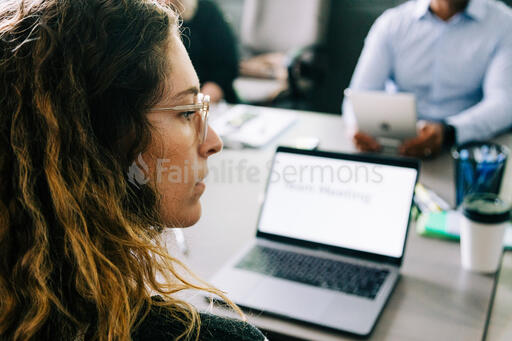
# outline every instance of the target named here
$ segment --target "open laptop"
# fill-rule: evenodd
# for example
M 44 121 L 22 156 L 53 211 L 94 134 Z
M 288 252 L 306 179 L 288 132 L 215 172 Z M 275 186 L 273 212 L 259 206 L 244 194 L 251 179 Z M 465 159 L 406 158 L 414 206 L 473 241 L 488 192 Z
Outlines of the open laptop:
M 214 276 L 211 282 L 239 305 L 297 320 L 360 335 L 368 335 L 372 330 L 399 277 L 399 271 L 403 258 L 415 185 L 419 171 L 419 161 L 412 159 L 403 159 L 375 156 L 346 154 L 279 147 L 275 153 L 257 226 L 256 238 Z
M 417 121 L 416 104 L 415 95 L 411 93 L 388 93 L 384 91 L 365 91 L 346 89 L 344 92 L 352 106 L 357 125 L 359 130 L 377 138 L 382 143 L 389 145 L 397 145 L 405 139 L 412 138 L 417 135 L 416 125 Z

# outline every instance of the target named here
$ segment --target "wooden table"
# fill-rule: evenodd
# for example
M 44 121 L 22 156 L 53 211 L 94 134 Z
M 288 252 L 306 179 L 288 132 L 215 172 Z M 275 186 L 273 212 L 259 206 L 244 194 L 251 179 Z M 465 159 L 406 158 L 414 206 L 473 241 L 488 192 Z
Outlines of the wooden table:
M 462 270 L 460 263 L 459 243 L 421 237 L 416 234 L 413 223 L 408 238 L 401 278 L 370 338 L 374 340 L 483 340 L 494 291 L 496 276 L 476 274 Z M 268 164 L 278 143 L 289 141 L 296 137 L 315 136 L 321 139 L 320 149 L 353 152 L 354 148 L 344 129 L 343 123 L 339 116 L 300 112 L 298 122 L 276 141 L 266 148 L 258 150 L 225 150 L 209 160 L 210 175 L 207 181 L 207 189 L 202 199 L 203 215 L 197 225 L 184 231 L 191 252 L 183 259 L 200 277 L 209 278 L 248 241 L 254 237 L 257 218 L 268 170 Z M 280 335 L 286 335 L 292 338 L 308 340 L 350 340 L 350 336 L 261 314 L 249 314 L 249 320 L 262 329 Z M 421 169 L 420 181 L 454 204 L 453 162 L 447 153 L 433 160 L 424 162 Z M 508 291 L 502 295 L 510 301 L 512 289 L 512 257 L 506 256 L 507 267 L 501 276 L 508 284 L 500 284 L 499 291 Z M 511 321 L 510 305 L 495 304 L 495 309 L 500 311 L 491 321 L 496 324 L 502 324 L 505 316 Z M 508 135 L 499 138 L 498 142 L 512 146 L 512 137 Z M 195 302 L 204 309 L 204 301 L 196 298 Z M 510 336 L 512 327 L 509 322 L 507 331 Z M 234 315 L 223 310 L 221 314 Z M 492 335 L 501 333 L 493 330 Z

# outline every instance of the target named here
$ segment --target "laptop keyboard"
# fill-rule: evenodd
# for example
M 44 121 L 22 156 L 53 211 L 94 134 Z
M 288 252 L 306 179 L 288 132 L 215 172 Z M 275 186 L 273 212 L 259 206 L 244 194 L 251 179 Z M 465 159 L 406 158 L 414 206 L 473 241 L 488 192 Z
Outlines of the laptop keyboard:
M 374 299 L 389 273 L 388 270 L 369 267 L 340 261 L 271 248 L 259 246 L 255 246 L 236 266 L 236 268 L 247 270 L 264 274 L 270 276 L 302 283 L 355 295 L 371 299 Z

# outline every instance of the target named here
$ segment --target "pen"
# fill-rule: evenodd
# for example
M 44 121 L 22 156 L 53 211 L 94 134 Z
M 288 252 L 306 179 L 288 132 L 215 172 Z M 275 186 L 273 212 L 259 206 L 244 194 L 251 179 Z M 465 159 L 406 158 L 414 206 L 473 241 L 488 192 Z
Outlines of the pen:
M 433 201 L 425 187 L 422 184 L 418 183 L 415 188 L 415 192 L 417 199 L 431 211 L 436 212 L 442 211 L 441 207 L 435 202 Z
M 443 211 L 447 211 L 451 209 L 450 205 L 436 193 L 434 191 L 426 189 L 431 198 Z

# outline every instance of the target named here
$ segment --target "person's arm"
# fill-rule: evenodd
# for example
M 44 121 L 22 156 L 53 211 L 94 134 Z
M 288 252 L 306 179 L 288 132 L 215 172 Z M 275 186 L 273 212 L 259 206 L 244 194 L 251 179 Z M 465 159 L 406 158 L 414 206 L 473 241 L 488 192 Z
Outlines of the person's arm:
M 208 57 L 204 60 L 208 63 L 205 68 L 207 71 L 205 79 L 201 79 L 202 83 L 212 82 L 218 85 L 222 90 L 224 95 L 228 101 L 234 101 L 233 82 L 238 75 L 239 65 L 239 59 L 237 41 L 232 29 L 226 21 L 220 9 L 213 2 L 205 1 L 203 5 L 207 8 L 207 16 L 206 20 L 203 24 L 208 26 L 202 31 L 209 36 L 203 39 L 208 52 Z
M 505 38 L 500 46 L 496 49 L 495 54 L 490 62 L 483 81 L 483 98 L 480 102 L 456 115 L 446 118 L 442 123 L 427 122 L 420 131 L 418 137 L 404 142 L 400 149 L 401 153 L 408 156 L 427 157 L 439 153 L 443 146 L 449 147 L 453 144 L 461 144 L 473 140 L 488 140 L 498 133 L 509 129 L 512 125 L 512 36 Z
M 352 90 L 384 90 L 386 82 L 391 76 L 392 72 L 393 56 L 390 38 L 391 12 L 384 12 L 375 22 L 372 26 L 365 40 L 364 46 L 352 77 L 349 88 Z M 345 98 L 342 105 L 343 118 L 347 127 L 348 133 L 353 135 L 354 144 L 360 150 L 366 152 L 373 152 L 378 151 L 382 148 L 373 137 L 357 130 L 355 117 L 352 108 L 348 102 L 347 98 Z
M 512 125 L 512 36 L 508 32 L 496 50 L 494 56 L 490 62 L 485 75 L 483 83 L 483 97 L 482 101 L 454 116 L 449 117 L 444 121 L 455 128 L 455 134 L 457 145 L 472 140 L 483 140 L 491 138 L 500 132 L 510 129 Z
M 393 56 L 390 38 L 391 12 L 384 12 L 375 22 L 372 26 L 365 40 L 364 45 L 349 86 L 351 90 L 385 90 L 386 81 L 391 78 L 393 61 Z M 345 98 L 343 102 L 342 110 L 345 122 L 349 124 L 355 124 L 355 118 L 352 109 Z

